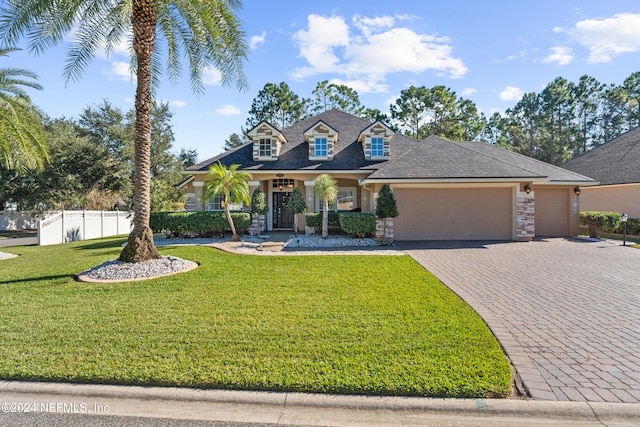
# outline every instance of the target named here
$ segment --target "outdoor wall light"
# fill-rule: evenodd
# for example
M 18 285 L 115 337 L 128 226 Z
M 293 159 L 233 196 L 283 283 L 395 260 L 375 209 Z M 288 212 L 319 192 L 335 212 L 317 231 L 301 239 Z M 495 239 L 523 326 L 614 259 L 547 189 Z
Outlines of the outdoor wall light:
M 524 190 L 528 195 L 531 191 L 531 186 L 528 184 L 527 183 L 524 187 Z
M 576 195 L 580 195 L 581 190 L 579 186 L 576 186 L 573 190 Z
M 283 186 L 281 183 L 278 188 L 279 190 L 283 190 Z

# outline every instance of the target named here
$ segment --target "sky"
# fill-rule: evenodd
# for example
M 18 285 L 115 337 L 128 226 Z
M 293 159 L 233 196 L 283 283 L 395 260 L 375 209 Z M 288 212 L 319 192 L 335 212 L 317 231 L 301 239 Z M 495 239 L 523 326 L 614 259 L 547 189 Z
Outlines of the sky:
M 324 80 L 346 85 L 357 91 L 364 106 L 387 112 L 402 90 L 412 85 L 430 87 L 442 85 L 471 100 L 487 115 L 504 111 L 518 102 L 524 93 L 541 91 L 548 83 L 560 76 L 575 83 L 585 73 L 607 84 L 620 84 L 632 73 L 640 70 L 640 3 L 636 0 L 507 0 L 503 1 L 449 0 L 445 1 L 423 0 L 326 0 L 320 1 L 244 0 L 243 7 L 238 13 L 250 48 L 245 68 L 250 87 L 242 93 L 233 86 L 222 86 L 216 70 L 205 72 L 205 94 L 194 95 L 187 77 L 174 84 L 163 78 L 155 99 L 169 103 L 174 114 L 172 121 L 175 137 L 174 149 L 196 149 L 201 161 L 223 152 L 224 141 L 244 126 L 253 100 L 266 83 L 286 82 L 299 97 L 310 98 L 317 83 Z M 0 67 L 22 67 L 37 73 L 44 91 L 29 91 L 34 103 L 50 117 L 76 118 L 86 107 L 100 104 L 105 100 L 126 111 L 134 107 L 135 81 L 129 73 L 129 59 L 125 46 L 109 56 L 98 54 L 79 80 L 66 82 L 63 76 L 63 68 L 71 43 L 71 37 L 66 42 L 36 55 L 28 52 L 26 41 L 19 46 L 22 50 L 0 60 Z

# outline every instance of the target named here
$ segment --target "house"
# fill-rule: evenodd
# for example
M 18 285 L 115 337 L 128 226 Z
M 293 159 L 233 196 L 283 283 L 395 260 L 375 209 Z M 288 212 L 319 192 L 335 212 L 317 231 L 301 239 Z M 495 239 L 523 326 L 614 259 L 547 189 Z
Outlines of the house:
M 598 186 L 585 188 L 581 196 L 581 211 L 609 211 L 625 213 L 632 218 L 640 218 L 640 126 L 627 132 L 614 139 L 583 154 L 565 163 L 563 167 L 574 172 L 587 175 L 599 182 Z
M 219 160 L 224 165 L 240 164 L 243 171 L 251 172 L 250 191 L 259 188 L 266 193 L 270 211 L 266 219 L 268 229 L 292 229 L 294 221 L 286 206 L 290 193 L 295 186 L 303 191 L 310 212 L 321 210 L 320 201 L 314 195 L 314 178 L 325 172 L 337 180 L 339 188 L 335 209 L 374 212 L 377 194 L 384 183 L 392 188 L 398 205 L 399 215 L 394 222 L 394 239 L 402 240 L 529 240 L 537 236 L 568 236 L 577 234 L 579 225 L 579 187 L 597 184 L 589 178 L 482 142 L 452 142 L 433 136 L 421 141 L 394 132 L 382 122 L 371 122 L 334 109 L 279 130 L 267 122 L 260 123 L 248 133 L 253 141 L 188 168 L 183 172 L 189 176 L 182 185 L 186 188 L 189 210 L 220 209 L 220 200 L 206 201 L 202 196 L 208 168 Z M 299 223 L 305 224 L 302 214 Z

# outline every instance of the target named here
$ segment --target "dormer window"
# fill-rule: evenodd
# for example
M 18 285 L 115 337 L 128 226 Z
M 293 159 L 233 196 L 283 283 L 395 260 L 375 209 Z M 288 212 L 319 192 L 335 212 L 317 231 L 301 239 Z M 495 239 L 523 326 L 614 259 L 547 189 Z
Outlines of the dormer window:
M 259 143 L 259 157 L 263 158 L 270 157 L 271 157 L 272 153 L 272 151 L 271 138 L 260 138 Z
M 361 132 L 357 140 L 362 144 L 364 155 L 366 160 L 388 160 L 390 157 L 390 139 L 395 133 L 387 126 L 380 121 L 376 121 Z
M 309 160 L 325 161 L 333 160 L 334 154 L 334 145 L 338 139 L 338 132 L 322 121 L 320 121 L 304 132 L 305 138 L 309 146 Z
M 327 138 L 315 138 L 315 156 L 318 157 L 327 157 Z
M 373 158 L 380 157 L 384 157 L 384 138 L 380 137 L 372 137 L 371 140 L 371 157 Z
M 256 161 L 273 161 L 277 160 L 280 154 L 282 144 L 286 143 L 286 140 L 281 132 L 267 122 L 262 122 L 248 132 L 248 136 L 253 140 L 253 159 Z

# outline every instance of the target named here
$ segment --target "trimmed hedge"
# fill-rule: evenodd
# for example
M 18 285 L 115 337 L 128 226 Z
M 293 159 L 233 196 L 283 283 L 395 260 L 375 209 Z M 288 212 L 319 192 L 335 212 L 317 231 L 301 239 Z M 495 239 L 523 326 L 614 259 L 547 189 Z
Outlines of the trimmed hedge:
M 230 227 L 226 217 L 225 212 L 215 211 L 209 211 L 205 212 L 200 211 L 196 212 L 152 212 L 150 216 L 150 227 L 154 233 L 161 232 L 165 232 L 171 237 L 192 235 L 196 235 L 204 237 L 209 237 L 216 234 L 222 236 L 224 235 L 224 231 Z M 248 229 L 251 223 L 251 217 L 249 213 L 241 212 L 232 212 L 231 216 L 238 233 L 243 233 Z
M 359 237 L 363 237 L 367 234 L 373 234 L 375 231 L 375 214 L 358 212 L 332 212 L 328 212 L 328 222 L 329 228 L 338 229 L 350 234 L 354 234 Z M 313 227 L 317 230 L 321 229 L 322 225 L 322 212 L 306 213 L 306 226 Z
M 338 215 L 340 227 L 344 232 L 355 235 L 361 238 L 365 237 L 365 235 L 374 233 L 376 228 L 376 215 L 372 213 L 352 212 L 345 212 Z
M 580 224 L 588 229 L 589 237 L 594 238 L 598 238 L 598 232 L 605 232 L 611 230 L 617 229 L 620 224 L 621 213 L 615 212 L 585 211 L 580 213 Z
M 315 212 L 311 213 L 306 213 L 306 225 L 318 229 L 322 228 L 322 212 Z M 328 224 L 330 228 L 332 227 L 336 228 L 339 227 L 339 223 L 338 212 L 328 212 Z

